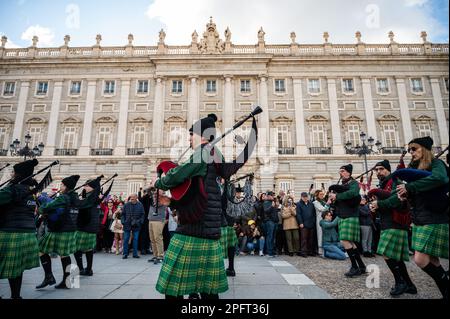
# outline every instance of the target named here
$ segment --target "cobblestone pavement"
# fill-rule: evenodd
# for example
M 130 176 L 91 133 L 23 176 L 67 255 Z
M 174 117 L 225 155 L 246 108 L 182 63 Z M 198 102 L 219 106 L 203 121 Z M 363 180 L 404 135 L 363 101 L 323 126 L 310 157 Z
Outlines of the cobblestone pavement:
M 283 255 L 282 258 L 290 263 L 307 276 L 319 287 L 326 291 L 332 298 L 343 299 L 392 299 L 389 292 L 394 283 L 394 279 L 383 258 L 377 255 L 376 258 L 362 258 L 368 267 L 370 265 L 378 266 L 380 273 L 379 288 L 366 288 L 366 281 L 371 278 L 367 275 L 354 278 L 345 278 L 344 273 L 350 268 L 350 263 L 348 259 L 344 261 L 340 261 L 328 259 L 321 257 L 291 257 Z M 425 273 L 421 270 L 412 261 L 406 263 L 411 278 L 418 290 L 418 295 L 411 295 L 405 294 L 400 297 L 402 299 L 440 299 L 442 297 L 433 280 Z M 441 261 L 445 270 L 449 270 L 449 262 L 445 259 Z

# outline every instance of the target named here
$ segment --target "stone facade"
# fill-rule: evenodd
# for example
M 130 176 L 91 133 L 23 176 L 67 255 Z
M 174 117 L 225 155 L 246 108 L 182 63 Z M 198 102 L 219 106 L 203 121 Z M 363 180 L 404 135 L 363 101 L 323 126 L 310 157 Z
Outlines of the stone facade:
M 433 44 L 428 42 L 424 32 L 420 44 L 401 44 L 394 41 L 394 33 L 389 34 L 390 44 L 364 44 L 358 31 L 355 44 L 331 44 L 328 32 L 324 32 L 324 43 L 315 45 L 297 44 L 294 31 L 290 36 L 292 43 L 285 45 L 267 45 L 262 27 L 255 35 L 256 45 L 234 45 L 229 27 L 222 37 L 211 19 L 201 36 L 194 30 L 190 46 L 170 46 L 165 43 L 165 33 L 162 29 L 156 46 L 141 47 L 133 45 L 133 35 L 128 35 L 128 45 L 120 47 L 102 47 L 100 34 L 92 47 L 70 47 L 70 36 L 65 37 L 63 46 L 56 48 L 37 48 L 38 38 L 34 38 L 31 48 L 5 49 L 7 38 L 3 36 L 0 55 L 0 163 L 14 163 L 20 159 L 9 156 L 9 144 L 15 139 L 22 140 L 27 132 L 31 133 L 33 146 L 42 141 L 46 146 L 40 159 L 42 166 L 58 158 L 62 164 L 52 170 L 56 183 L 66 175 L 78 173 L 86 178 L 100 174 L 107 176 L 118 173 L 113 192 L 129 193 L 147 184 L 154 174 L 156 164 L 165 159 L 176 159 L 188 146 L 186 131 L 195 120 L 213 112 L 219 116 L 219 128 L 222 132 L 259 105 L 265 110 L 258 118 L 259 138 L 258 151 L 240 173 L 256 172 L 255 190 L 293 188 L 299 192 L 309 188 L 311 183 L 318 187 L 336 182 L 338 167 L 352 161 L 356 175 L 364 170 L 364 160 L 356 155 L 346 154 L 345 143 L 359 144 L 359 132 L 363 131 L 382 143 L 380 153 L 368 156 L 369 167 L 382 158 L 389 158 L 395 165 L 404 146 L 413 137 L 431 134 L 438 148 L 448 146 L 449 95 L 448 90 L 448 44 Z M 232 134 L 222 144 L 222 148 L 229 159 L 241 146 L 234 146 Z M 250 122 L 235 134 L 246 135 Z M 4 172 L 2 180 L 9 178 Z

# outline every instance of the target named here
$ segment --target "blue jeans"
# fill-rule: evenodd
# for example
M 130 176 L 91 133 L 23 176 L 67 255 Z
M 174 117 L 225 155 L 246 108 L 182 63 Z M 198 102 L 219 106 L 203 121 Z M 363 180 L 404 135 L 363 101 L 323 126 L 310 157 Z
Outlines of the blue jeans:
M 266 236 L 266 238 L 267 252 L 269 256 L 273 256 L 274 254 L 274 242 L 275 238 L 276 224 L 272 221 L 266 221 L 264 224 Z
M 343 260 L 347 259 L 346 258 L 346 256 L 344 252 L 340 246 L 339 247 L 338 243 L 323 243 L 323 245 L 324 257 L 332 259 Z
M 261 236 L 258 241 L 255 238 L 255 240 L 251 242 L 247 242 L 247 248 L 250 252 L 255 250 L 258 249 L 259 251 L 263 251 L 265 242 L 265 240 L 263 236 Z
M 131 232 L 133 233 L 133 256 L 138 256 L 138 244 L 139 234 L 139 230 L 134 230 L 130 231 L 124 231 L 123 253 L 123 255 L 128 256 L 129 252 L 129 247 L 128 243 L 130 238 Z

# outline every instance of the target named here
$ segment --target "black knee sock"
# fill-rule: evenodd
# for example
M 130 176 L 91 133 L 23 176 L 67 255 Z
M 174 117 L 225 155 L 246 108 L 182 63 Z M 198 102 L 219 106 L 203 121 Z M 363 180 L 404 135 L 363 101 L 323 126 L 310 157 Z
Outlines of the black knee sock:
M 67 280 L 66 279 L 70 274 L 70 268 L 71 260 L 70 256 L 65 256 L 67 257 L 61 257 L 61 261 L 63 270 L 63 281 Z
M 410 278 L 405 264 L 404 261 L 398 261 L 399 271 L 402 278 L 406 283 L 408 286 L 412 286 L 414 285 L 411 279 Z
M 75 256 L 76 263 L 79 269 L 79 271 L 83 270 L 84 269 L 83 267 L 82 252 L 80 251 L 78 251 L 74 253 L 74 258 Z
M 393 259 L 389 259 L 385 260 L 388 266 L 394 277 L 395 283 L 396 285 L 401 283 L 402 281 L 403 283 L 399 265 L 399 262 Z
M 182 300 L 185 298 L 181 295 L 182 296 L 175 296 L 167 295 L 166 293 L 165 298 L 167 300 Z
M 228 247 L 227 251 L 228 259 L 228 265 L 229 263 L 228 269 L 233 270 L 234 270 L 234 263 L 235 251 L 235 247 Z
M 48 276 L 52 274 L 52 270 L 51 259 L 49 255 L 47 254 L 43 254 L 45 255 L 40 256 L 41 263 L 44 270 L 46 276 Z
M 446 273 L 442 267 L 443 266 L 437 266 L 433 265 L 431 262 L 423 268 L 421 269 L 425 272 L 431 277 L 433 278 L 437 285 L 440 291 L 444 298 L 444 299 L 448 298 L 448 289 L 449 279 Z
M 211 300 L 215 300 L 219 299 L 219 298 L 218 294 L 212 294 L 200 293 L 201 299 Z
M 21 298 L 20 295 L 21 288 L 22 284 L 22 273 L 20 276 L 12 279 L 8 279 L 11 291 L 11 299 L 17 299 Z
M 366 268 L 366 266 L 362 260 L 360 256 L 360 254 L 358 250 L 358 249 L 354 248 L 356 249 L 353 249 L 355 258 L 357 263 L 360 269 L 361 268 Z
M 352 268 L 358 268 L 358 267 L 355 257 L 353 249 L 346 249 L 346 251 L 350 259 Z
M 89 250 L 91 251 L 86 252 L 87 265 L 86 269 L 89 271 L 93 270 L 92 269 L 93 261 L 93 250 Z

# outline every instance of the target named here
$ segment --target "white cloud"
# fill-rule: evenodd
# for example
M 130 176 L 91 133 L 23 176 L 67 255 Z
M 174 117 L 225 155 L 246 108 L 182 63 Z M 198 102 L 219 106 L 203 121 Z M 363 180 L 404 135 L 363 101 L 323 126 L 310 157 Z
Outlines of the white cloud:
M 21 47 L 13 42 L 8 38 L 6 45 L 6 48 L 19 48 Z M 0 38 L 4 36 L 8 36 L 2 32 L 0 32 Z
M 159 21 L 167 34 L 166 43 L 170 45 L 186 45 L 190 43 L 192 33 L 195 29 L 201 38 L 211 15 L 223 40 L 224 29 L 229 25 L 232 35 L 231 41 L 236 44 L 257 44 L 257 32 L 261 25 L 266 33 L 266 43 L 290 43 L 290 32 L 295 30 L 297 37 L 296 41 L 300 43 L 323 43 L 322 33 L 326 30 L 330 35 L 330 42 L 339 43 L 355 43 L 355 31 L 362 31 L 362 41 L 369 43 L 388 43 L 389 39 L 387 35 L 391 29 L 396 35 L 395 40 L 400 43 L 421 43 L 420 31 L 424 30 L 428 31 L 430 41 L 435 37 L 449 34 L 447 30 L 422 7 L 429 0 L 406 0 L 402 1 L 380 0 L 363 1 L 359 0 L 340 1 L 328 0 L 320 0 L 320 5 L 314 0 L 279 0 L 275 1 L 267 0 L 230 0 L 226 1 L 216 0 L 155 0 L 146 10 L 146 16 L 152 20 Z
M 23 40 L 29 40 L 31 46 L 31 41 L 34 35 L 38 36 L 39 39 L 38 46 L 42 47 L 51 46 L 54 44 L 53 41 L 55 36 L 53 31 L 50 28 L 42 27 L 39 25 L 33 25 L 35 26 L 30 26 L 26 31 L 22 33 L 21 38 Z
M 404 0 L 406 6 L 422 6 L 429 1 L 427 0 Z

